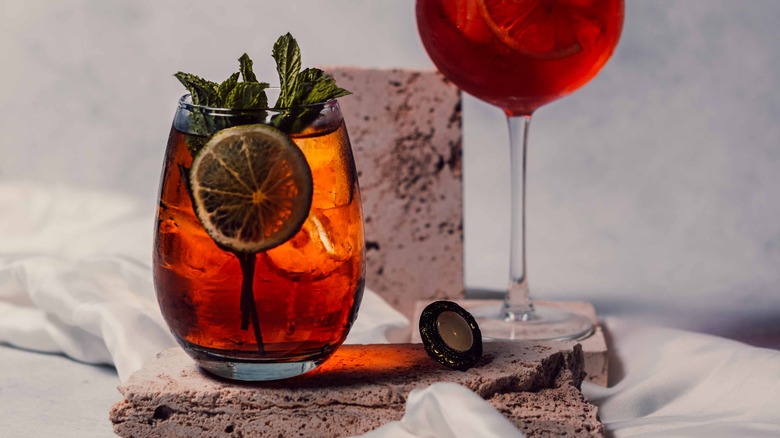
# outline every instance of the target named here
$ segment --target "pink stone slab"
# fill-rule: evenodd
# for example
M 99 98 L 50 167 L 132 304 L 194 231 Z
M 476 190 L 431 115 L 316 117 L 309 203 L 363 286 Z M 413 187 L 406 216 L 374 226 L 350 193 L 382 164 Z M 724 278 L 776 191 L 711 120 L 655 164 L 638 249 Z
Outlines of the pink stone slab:
M 110 415 L 116 434 L 125 437 L 211 437 L 234 436 L 305 437 L 337 437 L 358 435 L 402 417 L 409 391 L 443 381 L 454 382 L 469 388 L 492 404 L 528 436 L 598 437 L 603 435 L 603 427 L 597 417 L 597 408 L 586 400 L 578 389 L 582 379 L 583 356 L 580 346 L 572 342 L 532 345 L 517 342 L 487 343 L 481 362 L 465 372 L 451 370 L 430 359 L 420 344 L 352 345 L 343 346 L 318 370 L 297 378 L 274 382 L 256 383 L 237 383 L 214 378 L 201 371 L 181 349 L 175 348 L 161 353 L 157 360 L 131 376 L 119 389 L 124 399 L 113 406 Z
M 362 195 L 367 245 L 367 285 L 408 317 L 418 299 L 463 298 L 463 244 L 461 146 L 461 93 L 435 71 L 424 71 L 393 69 L 364 69 L 341 67 L 326 67 L 340 85 L 355 94 L 339 99 L 353 148 Z

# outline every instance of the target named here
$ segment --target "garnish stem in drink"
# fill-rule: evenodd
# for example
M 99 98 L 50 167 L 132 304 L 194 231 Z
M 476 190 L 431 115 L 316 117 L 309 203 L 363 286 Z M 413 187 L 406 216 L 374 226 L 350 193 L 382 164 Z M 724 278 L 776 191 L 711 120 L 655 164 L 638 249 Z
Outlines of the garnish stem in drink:
M 242 330 L 247 330 L 250 323 L 252 325 L 258 349 L 260 353 L 264 353 L 264 346 L 254 294 L 253 288 L 254 272 L 256 260 L 256 253 L 237 253 L 236 256 L 239 260 L 243 277 L 241 289 L 240 307 L 242 314 L 242 321 L 241 326 Z

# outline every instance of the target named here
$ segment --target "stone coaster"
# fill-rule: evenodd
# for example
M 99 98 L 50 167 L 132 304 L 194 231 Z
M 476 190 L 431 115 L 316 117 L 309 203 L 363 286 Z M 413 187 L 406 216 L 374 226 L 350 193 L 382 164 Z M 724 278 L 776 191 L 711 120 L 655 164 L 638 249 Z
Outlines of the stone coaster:
M 340 67 L 323 67 L 336 79 L 338 84 L 354 93 L 339 100 L 352 144 L 362 196 L 366 239 L 366 284 L 407 317 L 411 316 L 415 302 L 420 299 L 463 298 L 463 235 L 461 93 L 435 70 L 371 69 Z
M 559 302 L 537 301 L 538 303 L 561 309 L 569 312 L 583 315 L 589 318 L 596 327 L 594 334 L 585 339 L 578 341 L 582 346 L 584 354 L 584 370 L 586 374 L 585 380 L 598 385 L 606 386 L 608 382 L 608 351 L 605 337 L 602 328 L 599 323 L 595 309 L 592 304 L 585 302 Z M 416 303 L 411 326 L 411 343 L 421 343 L 418 327 L 419 319 L 421 312 L 432 300 L 421 300 Z M 456 300 L 455 302 L 462 306 L 465 310 L 484 305 L 494 305 L 499 304 L 500 300 Z
M 447 369 L 428 357 L 420 344 L 343 345 L 330 360 L 312 373 L 283 381 L 258 383 L 229 382 L 212 377 L 201 371 L 181 349 L 175 348 L 161 353 L 156 361 L 131 376 L 119 389 L 125 398 L 112 407 L 110 415 L 116 434 L 125 437 L 214 437 L 218 436 L 337 437 L 359 435 L 402 417 L 409 391 L 445 380 L 464 385 L 487 400 L 529 436 L 603 436 L 603 427 L 597 417 L 597 408 L 586 401 L 579 390 L 583 374 L 583 356 L 580 344 L 563 342 L 534 345 L 519 342 L 486 343 L 483 358 L 475 367 L 463 372 Z

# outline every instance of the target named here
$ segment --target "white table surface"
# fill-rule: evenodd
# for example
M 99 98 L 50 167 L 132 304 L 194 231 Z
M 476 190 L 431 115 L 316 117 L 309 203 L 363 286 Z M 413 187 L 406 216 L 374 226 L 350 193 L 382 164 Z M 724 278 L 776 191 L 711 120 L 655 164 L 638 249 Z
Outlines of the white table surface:
M 0 345 L 0 425 L 0 436 L 11 438 L 34 437 L 91 438 L 114 436 L 108 415 L 111 405 L 122 399 L 116 387 L 120 383 L 113 367 L 82 364 L 59 354 L 38 353 Z

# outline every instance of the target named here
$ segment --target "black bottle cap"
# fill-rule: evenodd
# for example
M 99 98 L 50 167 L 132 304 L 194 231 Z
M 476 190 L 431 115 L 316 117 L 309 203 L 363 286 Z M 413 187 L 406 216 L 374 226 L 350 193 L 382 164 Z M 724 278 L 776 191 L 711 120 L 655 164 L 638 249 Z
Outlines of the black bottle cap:
M 420 317 L 419 326 L 420 333 L 424 347 L 429 356 L 446 366 L 458 370 L 465 371 L 475 365 L 482 356 L 482 342 L 481 331 L 472 315 L 456 303 L 449 301 L 437 301 L 428 305 L 423 311 Z

